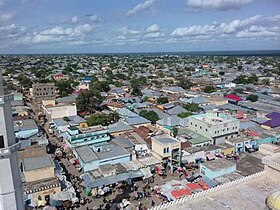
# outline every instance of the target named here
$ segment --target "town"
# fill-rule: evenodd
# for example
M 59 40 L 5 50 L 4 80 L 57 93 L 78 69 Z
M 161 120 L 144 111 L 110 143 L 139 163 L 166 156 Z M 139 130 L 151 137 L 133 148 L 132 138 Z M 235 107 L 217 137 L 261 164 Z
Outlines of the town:
M 10 129 L 6 112 L 0 110 L 1 118 L 6 126 L 0 128 L 9 129 L 6 133 L 13 131 L 19 146 L 17 160 L 21 178 L 25 209 L 77 209 L 81 210 L 100 209 L 223 209 L 253 209 L 252 202 L 261 209 L 277 209 L 275 200 L 280 194 L 280 56 L 215 56 L 175 54 L 116 54 L 100 55 L 96 54 L 66 55 L 1 55 L 0 69 L 4 83 L 4 93 L 0 93 L 0 108 L 7 108 L 5 104 L 11 105 L 12 124 Z M 5 140 L 0 134 L 0 144 L 3 149 Z M 16 168 L 16 158 L 13 163 Z M 230 195 L 231 199 L 224 194 Z

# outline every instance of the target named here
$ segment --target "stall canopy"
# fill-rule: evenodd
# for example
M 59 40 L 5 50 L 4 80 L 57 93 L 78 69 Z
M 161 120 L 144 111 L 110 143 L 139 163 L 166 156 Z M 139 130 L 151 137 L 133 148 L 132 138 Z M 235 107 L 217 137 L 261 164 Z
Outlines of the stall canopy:
M 85 185 L 84 186 L 89 188 L 91 189 L 106 186 L 120 182 L 125 181 L 136 178 L 140 178 L 144 176 L 142 172 L 140 171 L 131 171 L 129 172 L 103 178 L 93 180 L 89 174 L 84 174 L 80 177 L 85 181 Z
M 189 189 L 185 188 L 184 189 L 180 189 L 171 191 L 172 196 L 176 199 L 177 199 L 179 198 L 187 195 L 191 195 L 192 193 Z
M 213 154 L 211 153 L 209 154 L 206 155 L 206 156 L 208 160 L 213 160 L 217 157 Z
M 152 177 L 152 174 L 150 169 L 148 168 L 141 168 L 140 170 L 144 176 L 144 180 L 145 179 Z

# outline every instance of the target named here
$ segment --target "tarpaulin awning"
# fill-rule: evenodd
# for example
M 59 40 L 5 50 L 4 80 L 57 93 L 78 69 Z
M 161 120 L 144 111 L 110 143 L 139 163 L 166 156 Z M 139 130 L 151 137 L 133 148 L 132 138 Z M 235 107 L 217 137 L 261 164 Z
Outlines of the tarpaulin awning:
M 189 189 L 193 190 L 198 189 L 203 189 L 201 186 L 195 183 L 187 183 L 186 185 Z
M 177 199 L 179 198 L 187 195 L 191 195 L 192 193 L 189 189 L 185 188 L 184 189 L 180 189 L 171 191 L 172 196 L 176 199 Z
M 152 174 L 150 169 L 148 168 L 141 168 L 140 170 L 144 176 L 145 179 L 152 177 Z
M 209 154 L 206 155 L 206 156 L 208 160 L 213 160 L 217 157 L 213 154 L 211 153 Z

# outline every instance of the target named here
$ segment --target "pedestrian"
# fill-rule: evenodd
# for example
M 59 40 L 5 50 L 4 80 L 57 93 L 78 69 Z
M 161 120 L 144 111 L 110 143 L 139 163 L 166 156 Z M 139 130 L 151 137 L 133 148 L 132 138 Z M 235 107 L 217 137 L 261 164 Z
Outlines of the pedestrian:
M 151 202 L 151 206 L 154 207 L 155 205 L 155 203 L 153 199 Z

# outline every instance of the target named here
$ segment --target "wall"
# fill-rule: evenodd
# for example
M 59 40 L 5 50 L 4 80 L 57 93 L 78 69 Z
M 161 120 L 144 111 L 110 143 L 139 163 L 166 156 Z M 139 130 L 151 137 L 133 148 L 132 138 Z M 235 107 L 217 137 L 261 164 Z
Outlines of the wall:
M 42 200 L 45 200 L 45 196 L 50 195 L 50 198 L 52 198 L 55 192 L 56 193 L 57 193 L 61 191 L 61 189 L 59 185 L 58 187 L 50 188 L 52 189 L 47 189 L 45 190 L 32 193 L 32 202 L 38 203 L 36 202 L 38 202 L 38 198 L 40 194 Z
M 77 114 L 76 104 L 74 104 L 72 105 L 57 106 L 51 107 L 41 107 L 44 109 L 46 116 L 47 114 L 48 121 L 52 121 L 50 120 L 60 118 L 72 116 L 78 115 Z
M 24 171 L 24 174 L 26 182 L 30 182 L 49 178 L 54 177 L 54 167 L 52 166 L 53 167 L 48 167 L 40 169 L 28 171 Z
M 22 138 L 26 139 L 32 136 L 37 134 L 39 132 L 38 129 L 38 128 L 36 129 L 23 130 L 15 132 L 16 137 L 18 138 Z
M 214 194 L 218 192 L 225 191 L 230 188 L 234 187 L 243 183 L 246 182 L 254 181 L 257 177 L 263 176 L 268 172 L 265 170 L 254 174 L 250 175 L 222 185 L 220 185 L 214 188 L 209 188 L 211 189 L 207 190 L 188 196 L 183 197 L 175 201 L 169 202 L 170 203 L 165 203 L 161 205 L 152 208 L 149 210 L 155 210 L 172 209 L 176 209 L 177 207 L 181 207 L 190 203 Z

